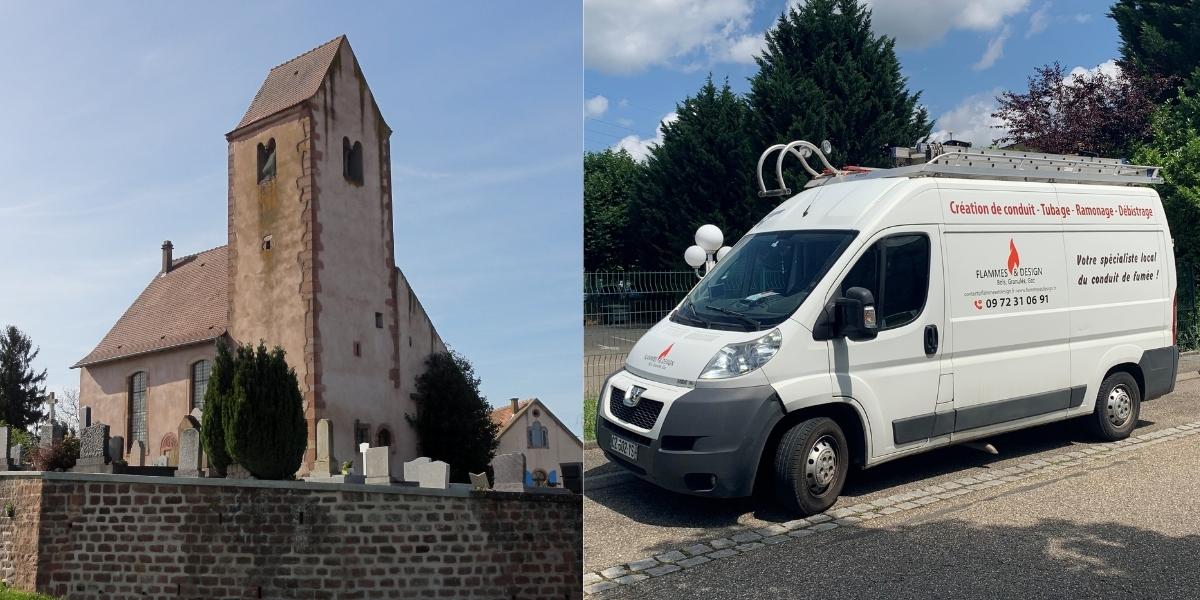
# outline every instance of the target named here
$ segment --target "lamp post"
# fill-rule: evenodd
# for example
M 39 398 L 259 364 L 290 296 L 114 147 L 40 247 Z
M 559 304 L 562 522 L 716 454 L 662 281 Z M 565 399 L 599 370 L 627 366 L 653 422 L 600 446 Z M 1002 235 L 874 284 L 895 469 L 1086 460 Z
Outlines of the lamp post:
M 721 260 L 729 253 L 731 247 L 723 246 L 724 239 L 722 231 L 716 226 L 711 224 L 707 224 L 700 227 L 696 232 L 694 238 L 696 244 L 688 248 L 684 254 L 685 262 L 694 269 L 698 278 L 702 278 Z M 704 267 L 704 273 L 699 272 L 700 267 Z

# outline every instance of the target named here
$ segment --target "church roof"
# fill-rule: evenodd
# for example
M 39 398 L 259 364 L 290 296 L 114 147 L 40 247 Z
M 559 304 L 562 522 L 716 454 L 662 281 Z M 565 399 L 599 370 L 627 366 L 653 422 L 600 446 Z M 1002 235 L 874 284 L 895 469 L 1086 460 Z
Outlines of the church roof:
M 317 93 L 346 36 L 342 35 L 272 69 L 267 76 L 242 119 L 234 129 L 235 131 L 306 101 Z
M 73 368 L 81 367 L 155 351 L 213 340 L 226 333 L 228 326 L 228 263 L 226 245 L 173 260 L 171 269 L 165 274 L 156 274 L 154 278 L 93 351 L 75 364 Z

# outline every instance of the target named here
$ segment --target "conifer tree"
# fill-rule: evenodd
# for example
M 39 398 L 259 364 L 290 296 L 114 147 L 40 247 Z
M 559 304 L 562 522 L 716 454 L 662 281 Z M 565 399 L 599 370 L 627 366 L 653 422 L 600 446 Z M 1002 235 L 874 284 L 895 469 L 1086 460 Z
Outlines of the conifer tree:
M 277 346 L 269 351 L 261 341 L 257 348 L 247 344 L 238 348 L 234 361 L 232 387 L 221 408 L 226 450 L 230 459 L 242 466 L 259 479 L 291 479 L 300 467 L 307 444 L 307 424 L 304 418 L 302 397 L 295 371 L 286 363 L 284 350 Z
M 469 472 L 477 473 L 486 471 L 493 457 L 497 443 L 498 426 L 490 419 L 491 408 L 479 391 L 480 381 L 467 359 L 454 351 L 433 353 L 426 360 L 426 370 L 416 379 L 416 415 L 406 415 L 406 419 L 416 431 L 421 455 L 449 463 L 451 481 L 467 482 Z
M 41 350 L 34 347 L 30 338 L 15 326 L 7 326 L 0 334 L 0 420 L 17 429 L 26 430 L 40 421 L 44 416 L 42 405 L 46 396 L 44 383 L 48 373 L 44 369 L 39 373 L 34 370 L 33 363 Z
M 226 468 L 231 462 L 225 446 L 225 438 L 222 415 L 224 406 L 232 390 L 234 367 L 233 357 L 227 345 L 222 340 L 218 345 L 218 353 L 213 365 L 208 386 L 206 390 L 202 412 L 200 436 L 209 466 L 219 474 L 224 474 Z
M 760 70 L 752 79 L 748 99 L 753 113 L 757 138 L 756 150 L 802 138 L 818 144 L 828 139 L 834 148 L 833 165 L 888 166 L 889 147 L 911 145 L 932 130 L 926 110 L 919 104 L 920 93 L 909 93 L 894 48 L 894 39 L 872 34 L 870 10 L 856 0 L 811 0 L 785 11 L 766 35 L 766 48 L 756 60 Z M 798 189 L 807 178 L 799 166 L 790 169 L 789 188 Z

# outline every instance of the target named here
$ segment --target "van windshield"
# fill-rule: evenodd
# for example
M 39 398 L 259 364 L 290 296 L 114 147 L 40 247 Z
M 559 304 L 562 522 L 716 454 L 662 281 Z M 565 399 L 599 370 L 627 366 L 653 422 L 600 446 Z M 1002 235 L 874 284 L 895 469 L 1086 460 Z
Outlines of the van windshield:
M 763 330 L 777 325 L 792 315 L 854 238 L 855 231 L 825 231 L 803 230 L 759 233 L 743 238 L 717 266 L 697 284 L 670 320 L 688 325 L 713 329 Z

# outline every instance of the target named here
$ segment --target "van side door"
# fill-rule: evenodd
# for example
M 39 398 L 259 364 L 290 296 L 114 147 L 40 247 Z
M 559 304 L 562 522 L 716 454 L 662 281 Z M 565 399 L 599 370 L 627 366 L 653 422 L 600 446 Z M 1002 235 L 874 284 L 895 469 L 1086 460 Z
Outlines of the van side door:
M 828 343 L 834 395 L 852 398 L 861 405 L 870 422 L 872 458 L 925 444 L 932 435 L 942 364 L 945 311 L 944 280 L 939 227 L 935 224 L 886 228 L 868 241 L 843 273 L 832 294 L 835 299 L 852 287 L 862 287 L 871 292 L 875 299 L 878 333 L 874 339 L 856 341 L 837 336 Z

